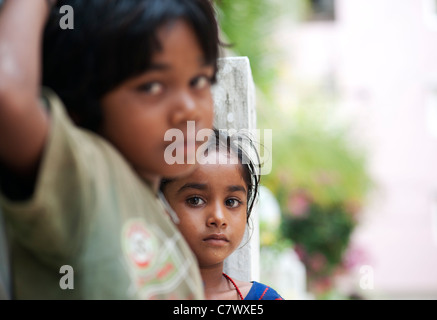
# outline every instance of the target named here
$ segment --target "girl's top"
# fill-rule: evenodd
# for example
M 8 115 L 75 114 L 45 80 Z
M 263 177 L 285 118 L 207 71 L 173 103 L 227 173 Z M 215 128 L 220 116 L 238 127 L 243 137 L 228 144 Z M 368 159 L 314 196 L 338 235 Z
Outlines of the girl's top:
M 249 292 L 244 299 L 245 300 L 284 300 L 276 291 L 268 286 L 264 285 L 264 284 L 253 281 L 253 284 Z
M 261 283 L 255 282 L 257 281 L 252 281 L 252 286 L 245 298 L 243 298 L 242 294 L 238 287 L 231 277 L 224 273 L 223 272 L 223 276 L 229 281 L 230 281 L 235 288 L 241 300 L 284 300 L 275 290 Z

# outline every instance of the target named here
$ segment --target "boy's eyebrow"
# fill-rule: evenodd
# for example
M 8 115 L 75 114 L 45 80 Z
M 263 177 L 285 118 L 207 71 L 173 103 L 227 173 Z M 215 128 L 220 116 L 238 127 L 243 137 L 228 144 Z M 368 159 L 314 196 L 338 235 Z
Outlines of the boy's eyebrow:
M 157 71 L 166 70 L 170 69 L 170 66 L 166 64 L 160 63 L 153 63 L 147 68 L 146 72 L 149 71 Z
M 244 186 L 238 185 L 232 185 L 227 188 L 229 192 L 235 192 L 240 191 L 246 193 L 246 188 L 242 187 Z
M 145 72 L 152 71 L 161 71 L 170 69 L 171 67 L 170 65 L 163 63 L 151 63 L 147 68 L 145 71 Z M 200 67 L 202 67 L 203 68 L 212 66 L 212 63 L 205 61 L 202 59 L 203 60 L 198 62 L 200 62 Z
M 193 188 L 191 189 L 205 190 L 207 189 L 207 185 L 206 184 L 196 183 L 187 183 L 181 187 L 177 192 L 178 193 L 179 193 L 186 189 Z

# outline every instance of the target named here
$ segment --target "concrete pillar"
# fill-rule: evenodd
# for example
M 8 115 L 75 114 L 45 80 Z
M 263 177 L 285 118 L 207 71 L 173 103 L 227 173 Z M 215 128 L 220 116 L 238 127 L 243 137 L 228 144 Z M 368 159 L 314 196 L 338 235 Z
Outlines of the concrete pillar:
M 214 125 L 217 129 L 256 130 L 256 119 L 255 88 L 252 76 L 249 60 L 247 57 L 227 57 L 219 59 L 219 70 L 217 78 L 217 84 L 213 87 L 213 91 L 215 110 L 215 120 Z M 239 249 L 226 259 L 224 268 L 224 272 L 230 276 L 239 280 L 246 281 L 259 281 L 259 223 L 258 219 L 257 206 L 255 205 L 251 215 L 251 221 L 246 229 L 246 232 Z

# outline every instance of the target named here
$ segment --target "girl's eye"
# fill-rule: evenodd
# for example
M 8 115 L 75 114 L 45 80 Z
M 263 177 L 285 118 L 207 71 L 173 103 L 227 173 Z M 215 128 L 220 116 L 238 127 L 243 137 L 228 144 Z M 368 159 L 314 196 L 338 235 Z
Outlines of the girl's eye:
M 140 90 L 150 95 L 156 95 L 160 94 L 163 90 L 163 86 L 161 83 L 157 82 L 149 82 L 151 83 L 147 83 L 140 86 L 139 89 Z
M 241 205 L 242 203 L 242 202 L 236 199 L 227 199 L 225 202 L 226 206 L 231 208 L 235 208 Z
M 205 202 L 204 200 L 199 197 L 192 197 L 186 200 L 186 201 L 189 205 L 194 206 L 199 206 L 204 204 Z
M 209 78 L 206 76 L 200 76 L 195 78 L 190 82 L 190 86 L 195 89 L 199 90 L 204 89 L 210 86 L 211 82 L 210 78 Z

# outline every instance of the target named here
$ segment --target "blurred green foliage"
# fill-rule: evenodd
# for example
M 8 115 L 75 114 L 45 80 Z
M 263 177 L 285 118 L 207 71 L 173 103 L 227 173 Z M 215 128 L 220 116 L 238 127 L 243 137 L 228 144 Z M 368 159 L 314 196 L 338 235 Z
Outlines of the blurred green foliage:
M 307 210 L 303 216 L 290 216 L 284 217 L 281 227 L 283 234 L 288 236 L 294 240 L 295 248 L 301 259 L 307 267 L 308 277 L 313 280 L 318 280 L 323 279 L 336 271 L 338 267 L 342 265 L 343 256 L 348 246 L 348 240 L 356 224 L 354 217 L 341 203 L 337 204 L 333 204 L 327 207 L 323 208 L 316 203 L 310 203 Z
M 258 89 L 257 104 L 258 129 L 273 129 L 272 172 L 268 175 L 261 178 L 262 184 L 270 189 L 275 195 L 281 207 L 282 219 L 280 230 L 272 230 L 267 226 L 261 225 L 261 245 L 279 247 L 292 245 L 298 253 L 307 269 L 309 289 L 321 297 L 331 288 L 333 276 L 343 269 L 344 254 L 349 244 L 350 237 L 357 224 L 358 218 L 372 184 L 367 168 L 367 152 L 352 139 L 349 125 L 337 117 L 338 100 L 335 85 L 312 84 L 308 86 L 291 77 L 292 81 L 281 87 L 293 92 L 291 99 L 280 102 L 277 96 L 284 66 L 291 68 L 286 63 L 277 42 L 273 41 L 274 31 L 281 19 L 292 19 L 296 25 L 308 15 L 309 0 L 273 0 L 269 1 L 237 0 L 218 0 L 217 3 L 219 22 L 227 41 L 233 44 L 232 50 L 233 54 L 249 57 L 255 83 Z
M 274 130 L 273 149 L 273 168 L 271 174 L 263 178 L 263 182 L 276 194 L 282 194 L 285 190 L 292 191 L 303 189 L 307 192 L 314 202 L 319 203 L 322 207 L 333 203 L 362 204 L 371 185 L 366 166 L 366 153 L 349 138 L 347 127 L 333 124 L 328 111 L 323 108 L 301 108 L 282 118 L 288 119 L 283 125 L 278 122 Z
M 275 58 L 278 52 L 271 45 L 270 37 L 274 29 L 274 25 L 271 23 L 279 13 L 280 7 L 274 5 L 274 2 L 245 0 L 216 0 L 219 22 L 225 38 L 225 42 L 231 46 L 230 50 L 238 55 L 244 56 L 248 57 L 252 66 L 252 73 L 258 88 L 265 94 L 269 94 L 272 81 L 277 73 L 278 66 Z

